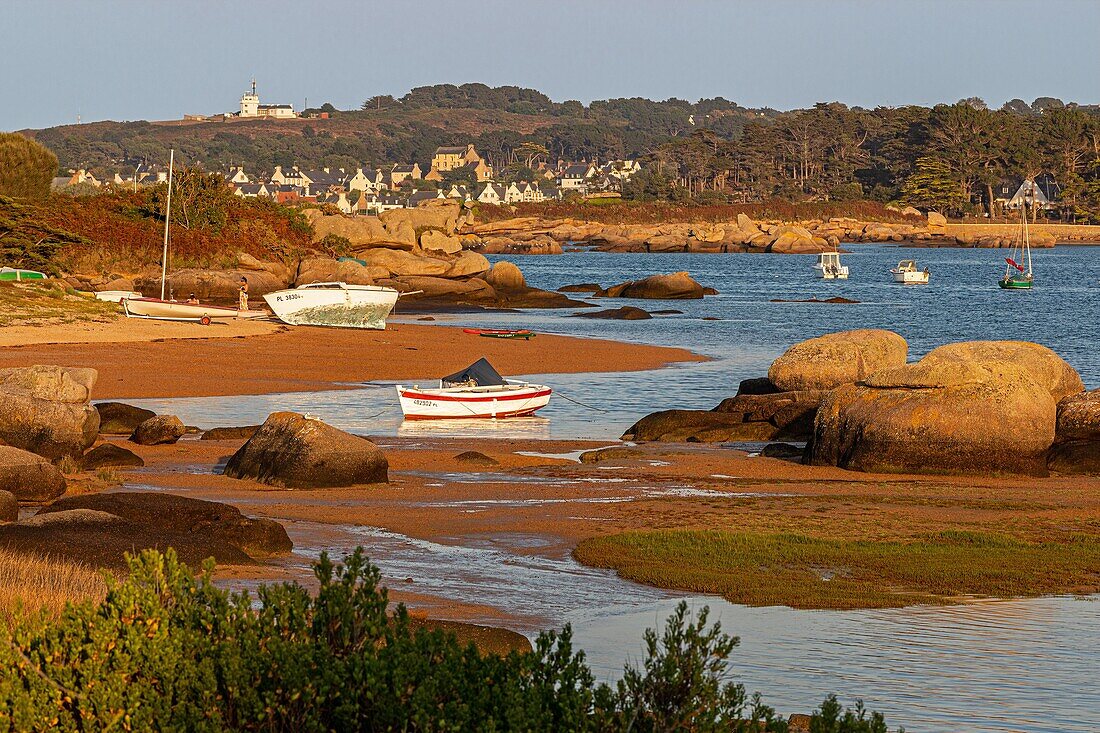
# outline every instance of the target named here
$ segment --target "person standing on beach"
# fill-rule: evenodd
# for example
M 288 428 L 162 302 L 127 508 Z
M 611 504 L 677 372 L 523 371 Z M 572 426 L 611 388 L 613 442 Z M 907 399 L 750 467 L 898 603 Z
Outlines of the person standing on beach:
M 240 280 L 239 289 L 239 306 L 238 304 L 239 311 L 248 311 L 248 294 L 249 288 L 247 278 L 242 276 Z

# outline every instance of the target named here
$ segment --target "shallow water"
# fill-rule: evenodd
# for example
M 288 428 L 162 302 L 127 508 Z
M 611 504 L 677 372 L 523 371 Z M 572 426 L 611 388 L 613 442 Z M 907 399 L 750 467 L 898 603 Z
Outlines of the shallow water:
M 811 277 L 812 256 L 571 253 L 563 256 L 508 257 L 520 264 L 530 284 L 552 290 L 574 282 L 599 282 L 605 285 L 658 272 L 688 270 L 696 279 L 721 291 L 700 301 L 638 301 L 590 299 L 601 308 L 632 304 L 653 310 L 674 309 L 684 313 L 642 321 L 606 321 L 571 317 L 575 310 L 440 316 L 437 325 L 522 326 L 541 331 L 685 347 L 718 359 L 703 364 L 678 364 L 659 371 L 615 372 L 626 365 L 607 363 L 608 372 L 592 374 L 514 375 L 555 387 L 550 405 L 530 419 L 499 421 L 402 421 L 392 383 L 369 384 L 361 390 L 215 398 L 132 401 L 150 409 L 175 413 L 188 423 L 204 428 L 260 422 L 275 409 L 309 412 L 343 429 L 375 435 L 574 439 L 616 439 L 641 416 L 658 409 L 685 408 L 708 409 L 735 392 L 740 379 L 764 375 L 772 359 L 798 340 L 837 330 L 868 327 L 890 328 L 908 338 L 912 359 L 945 342 L 975 339 L 1023 339 L 1040 341 L 1068 359 L 1090 388 L 1100 386 L 1100 349 L 1095 347 L 1100 313 L 1100 248 L 1064 247 L 1036 253 L 1037 288 L 1030 292 L 1005 292 L 995 285 L 1003 267 L 1002 252 L 987 250 L 925 250 L 882 245 L 853 245 L 854 253 L 844 257 L 852 272 L 849 281 L 824 282 Z M 933 271 L 929 286 L 904 286 L 893 283 L 887 270 L 909 256 Z M 857 304 L 771 303 L 769 299 L 827 298 L 835 294 L 861 301 Z M 431 383 L 439 374 L 409 375 L 407 382 Z
M 850 281 L 825 283 L 809 276 L 813 257 L 749 255 L 631 255 L 584 252 L 558 257 L 513 257 L 532 285 L 549 289 L 576 282 L 614 283 L 658 272 L 685 270 L 722 293 L 699 302 L 592 301 L 605 308 L 631 304 L 654 310 L 674 307 L 684 314 L 627 322 L 572 318 L 569 310 L 440 317 L 438 323 L 506 327 L 687 347 L 719 360 L 649 372 L 526 376 L 552 385 L 558 394 L 539 417 L 521 420 L 402 423 L 392 385 L 368 385 L 354 391 L 134 402 L 202 427 L 259 423 L 274 410 L 310 412 L 341 428 L 372 435 L 615 439 L 642 414 L 669 407 L 708 408 L 735 392 L 739 380 L 764 374 L 770 361 L 795 341 L 835 330 L 864 327 L 888 327 L 908 338 L 912 359 L 943 343 L 973 339 L 1025 339 L 1046 343 L 1078 369 L 1088 387 L 1100 387 L 1100 350 L 1094 346 L 1100 315 L 1100 249 L 1064 247 L 1035 253 L 1037 288 L 1031 292 L 1003 292 L 995 285 L 1003 270 L 1002 251 L 904 249 L 886 245 L 855 245 L 845 260 L 853 272 Z M 734 606 L 717 597 L 690 597 L 693 608 L 708 604 L 727 630 L 742 637 L 734 668 L 748 689 L 764 691 L 767 702 L 786 712 L 810 711 L 831 691 L 849 705 L 857 695 L 909 731 L 1100 731 L 1100 693 L 1095 656 L 1100 630 L 1099 598 L 1049 598 L 988 602 L 963 606 L 839 612 Z M 615 678 L 627 657 L 641 654 L 641 630 L 659 623 L 683 596 L 625 581 L 608 572 L 582 567 L 567 557 L 539 555 L 538 537 L 451 538 L 453 544 L 424 542 L 374 528 L 341 527 L 320 534 L 293 522 L 287 526 L 297 545 L 293 562 L 303 566 L 324 548 L 337 556 L 362 543 L 392 585 L 414 579 L 409 589 L 492 607 L 512 616 L 528 632 L 569 622 L 599 677 Z M 888 269 L 906 257 L 932 269 L 930 286 L 903 286 L 892 283 Z M 770 303 L 769 299 L 827 298 L 835 294 L 861 301 L 858 305 Z M 487 503 L 473 497 L 463 511 L 481 511 Z M 427 383 L 438 374 L 408 375 Z

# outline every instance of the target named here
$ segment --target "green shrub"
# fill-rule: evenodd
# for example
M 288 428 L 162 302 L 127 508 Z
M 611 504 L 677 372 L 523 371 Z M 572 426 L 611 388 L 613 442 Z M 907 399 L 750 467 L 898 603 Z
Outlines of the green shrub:
M 17 133 L 0 132 L 0 195 L 15 198 L 43 199 L 49 195 L 51 185 L 58 168 L 58 161 L 54 153 L 38 142 Z
M 315 597 L 296 583 L 261 587 L 257 599 L 215 588 L 209 570 L 197 578 L 169 550 L 164 556 L 149 550 L 129 560 L 130 576 L 123 582 L 109 580 L 105 600 L 68 606 L 59 618 L 26 615 L 0 631 L 0 730 L 375 731 L 534 731 L 785 730 L 785 724 L 755 698 L 746 713 L 744 688 L 728 681 L 728 658 L 738 641 L 707 625 L 706 613 L 691 621 L 684 603 L 669 620 L 662 636 L 647 632 L 648 655 L 640 668 L 629 667 L 616 688 L 596 683 L 580 652 L 573 651 L 570 628 L 538 636 L 533 654 L 483 655 L 442 631 L 411 628 L 403 605 L 390 612 L 378 569 L 367 562 L 360 549 L 336 566 L 323 556 L 314 568 L 320 586 Z M 824 707 L 819 717 L 830 731 L 879 731 L 864 727 L 850 727 L 833 707 Z

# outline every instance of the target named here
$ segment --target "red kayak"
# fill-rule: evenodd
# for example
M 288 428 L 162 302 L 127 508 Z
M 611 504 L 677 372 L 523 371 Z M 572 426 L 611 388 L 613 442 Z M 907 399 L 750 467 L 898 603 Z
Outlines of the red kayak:
M 537 334 L 527 329 L 512 330 L 504 329 L 485 329 L 467 328 L 462 330 L 466 333 L 483 337 L 494 338 L 517 339 L 530 339 Z

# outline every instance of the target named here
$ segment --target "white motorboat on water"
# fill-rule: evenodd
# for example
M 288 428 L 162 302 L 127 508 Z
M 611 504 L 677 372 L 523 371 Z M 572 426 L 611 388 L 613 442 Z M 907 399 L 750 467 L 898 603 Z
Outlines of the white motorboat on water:
M 820 253 L 818 262 L 812 266 L 819 278 L 828 280 L 839 279 L 848 279 L 849 275 L 849 268 L 841 264 L 840 255 L 838 251 Z
M 471 418 L 490 418 L 495 419 L 530 415 L 548 404 L 552 391 L 549 386 L 507 381 L 484 359 L 480 360 L 466 369 L 441 379 L 438 388 L 407 387 L 400 385 L 396 387 L 402 411 L 406 419 Z
M 386 326 L 386 319 L 396 303 L 400 294 L 396 289 L 378 286 L 356 285 L 339 282 L 324 282 L 304 285 L 291 289 L 276 291 L 263 296 L 278 318 L 287 324 L 328 326 L 384 330 Z
M 907 284 L 929 284 L 930 272 L 927 267 L 923 270 L 919 270 L 914 260 L 909 259 L 900 261 L 896 268 L 891 269 L 894 281 L 898 283 Z

